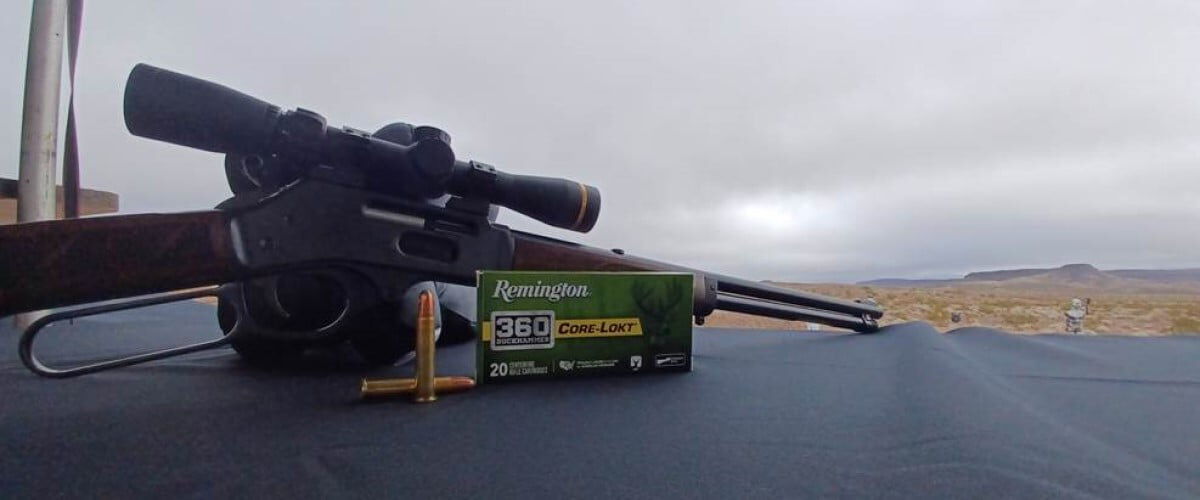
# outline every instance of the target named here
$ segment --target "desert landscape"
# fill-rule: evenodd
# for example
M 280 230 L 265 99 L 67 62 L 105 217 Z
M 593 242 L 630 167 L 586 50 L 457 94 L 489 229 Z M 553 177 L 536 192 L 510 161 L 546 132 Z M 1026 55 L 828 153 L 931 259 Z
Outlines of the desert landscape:
M 959 279 L 937 280 L 882 279 L 854 284 L 822 284 L 772 283 L 781 286 L 850 299 L 873 298 L 886 309 L 882 325 L 925 320 L 943 331 L 964 327 L 985 326 L 1022 334 L 1065 333 L 1065 314 L 1074 298 L 1091 298 L 1082 332 L 1091 334 L 1144 336 L 1200 334 L 1200 269 L 1166 270 L 1100 270 L 1088 264 L 1072 264 L 1056 268 L 1007 270 L 971 273 Z M 718 311 L 708 319 L 705 326 L 782 329 L 807 329 L 806 323 L 777 320 Z M 959 322 L 952 321 L 954 313 L 959 313 Z

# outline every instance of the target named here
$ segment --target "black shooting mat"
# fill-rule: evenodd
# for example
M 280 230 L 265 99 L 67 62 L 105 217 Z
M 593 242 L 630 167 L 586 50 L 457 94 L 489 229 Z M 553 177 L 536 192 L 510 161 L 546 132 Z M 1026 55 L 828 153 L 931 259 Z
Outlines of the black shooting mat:
M 0 492 L 5 497 L 81 496 L 316 497 L 343 496 L 734 497 L 835 496 L 880 497 L 1197 497 L 1200 490 L 1200 338 L 1137 338 L 1012 335 L 976 327 L 942 335 L 921 322 L 890 327 L 874 335 L 697 329 L 693 373 L 491 385 L 422 406 L 399 400 L 365 405 L 356 399 L 363 368 L 331 360 L 313 360 L 308 368 L 262 370 L 246 366 L 228 348 L 67 380 L 42 379 L 24 370 L 16 356 L 16 335 L 8 319 L 0 333 L 3 449 L 0 453 Z M 110 345 L 120 331 L 126 347 L 212 337 L 213 307 L 186 303 L 78 321 L 46 336 L 41 351 L 62 357 L 96 356 L 100 337 Z M 440 374 L 471 374 L 474 353 L 470 345 L 440 349 Z M 373 376 L 404 373 L 408 366 L 372 371 Z

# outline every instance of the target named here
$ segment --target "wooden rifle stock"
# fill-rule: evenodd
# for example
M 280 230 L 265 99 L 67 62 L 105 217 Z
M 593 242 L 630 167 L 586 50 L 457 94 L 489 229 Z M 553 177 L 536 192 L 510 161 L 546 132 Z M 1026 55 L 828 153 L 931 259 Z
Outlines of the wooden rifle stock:
M 233 248 L 227 216 L 218 210 L 172 214 L 150 214 L 100 217 L 38 222 L 0 226 L 0 317 L 13 313 L 223 283 L 236 279 L 239 267 Z

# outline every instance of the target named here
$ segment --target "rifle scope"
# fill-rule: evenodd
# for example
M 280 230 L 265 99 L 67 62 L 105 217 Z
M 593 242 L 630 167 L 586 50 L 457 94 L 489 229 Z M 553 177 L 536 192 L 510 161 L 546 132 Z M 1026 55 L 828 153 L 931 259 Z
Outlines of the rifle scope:
M 362 170 L 369 189 L 395 195 L 431 199 L 448 193 L 501 205 L 552 226 L 583 232 L 591 230 L 599 216 L 600 198 L 597 188 L 566 179 L 508 174 L 481 163 L 456 161 L 446 133 L 432 127 L 419 127 L 415 143 L 404 146 L 352 128 L 328 127 L 322 115 L 303 109 L 288 111 L 223 85 L 140 63 L 130 73 L 125 89 L 124 112 L 127 129 L 134 135 L 213 152 L 276 156 L 306 165 L 317 164 Z

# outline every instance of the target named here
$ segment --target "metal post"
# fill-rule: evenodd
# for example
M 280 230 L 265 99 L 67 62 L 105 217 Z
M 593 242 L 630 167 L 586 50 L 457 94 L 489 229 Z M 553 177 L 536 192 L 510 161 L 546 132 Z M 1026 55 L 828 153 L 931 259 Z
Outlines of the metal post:
M 19 170 L 17 222 L 26 222 L 53 219 L 56 215 L 56 155 L 60 90 L 62 69 L 62 58 L 67 10 L 67 0 L 33 0 L 26 71 Z M 43 314 L 28 313 L 16 316 L 16 326 L 23 329 Z

